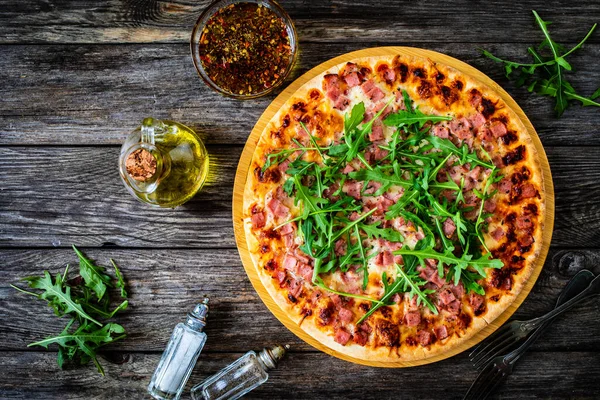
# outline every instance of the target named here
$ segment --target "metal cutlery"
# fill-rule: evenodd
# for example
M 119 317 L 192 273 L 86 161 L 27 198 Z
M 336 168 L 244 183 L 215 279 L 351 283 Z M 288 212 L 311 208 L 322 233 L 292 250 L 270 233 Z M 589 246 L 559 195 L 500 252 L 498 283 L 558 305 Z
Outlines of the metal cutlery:
M 591 296 L 600 294 L 600 275 L 592 280 L 586 288 L 570 300 L 544 315 L 530 320 L 524 321 L 515 320 L 505 325 L 492 335 L 488 340 L 476 347 L 469 356 L 476 369 L 480 369 L 495 357 L 510 349 L 515 343 L 528 336 L 528 334 L 538 328 L 546 322 L 554 318 L 573 307 L 580 302 Z
M 495 356 L 500 353 L 496 352 L 494 356 L 484 368 L 469 389 L 463 400 L 469 399 L 486 399 L 505 378 L 512 373 L 514 365 L 536 340 L 541 336 L 548 326 L 552 323 L 553 317 L 548 318 L 549 313 L 544 316 L 527 322 L 535 321 L 547 317 L 530 336 L 517 348 L 505 355 Z M 594 290 L 599 291 L 593 288 L 598 286 L 598 278 L 594 278 L 594 274 L 587 270 L 582 270 L 571 279 L 559 296 L 555 310 L 561 309 L 566 311 L 565 305 L 572 304 L 576 304 L 578 298 L 581 299 L 589 297 Z M 554 313 L 554 317 L 560 313 Z M 476 349 L 471 355 L 477 351 Z

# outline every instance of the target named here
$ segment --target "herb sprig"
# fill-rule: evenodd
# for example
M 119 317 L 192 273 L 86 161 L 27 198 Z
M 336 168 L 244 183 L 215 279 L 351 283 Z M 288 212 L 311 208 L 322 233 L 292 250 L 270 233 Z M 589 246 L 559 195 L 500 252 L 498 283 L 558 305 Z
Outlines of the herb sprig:
M 566 58 L 580 48 L 592 34 L 598 25 L 593 25 L 586 35 L 578 44 L 568 51 L 564 52 L 564 47 L 557 43 L 551 38 L 548 28 L 549 22 L 543 20 L 536 11 L 532 10 L 537 24 L 544 36 L 544 41 L 536 48 L 530 46 L 527 50 L 534 63 L 521 63 L 502 59 L 485 50 L 481 50 L 483 55 L 504 65 L 505 73 L 508 78 L 514 80 L 517 87 L 527 85 L 528 91 L 555 98 L 555 105 L 554 109 L 557 117 L 560 117 L 569 106 L 569 101 L 578 101 L 583 106 L 591 106 L 600 107 L 600 103 L 595 101 L 600 95 L 600 87 L 589 97 L 579 95 L 573 87 L 566 79 L 566 72 L 574 71 Z M 542 54 L 541 51 L 548 48 L 550 54 Z
M 97 350 L 104 345 L 112 343 L 125 337 L 125 329 L 119 324 L 112 322 L 100 322 L 99 319 L 110 319 L 116 314 L 126 309 L 128 304 L 125 280 L 115 262 L 111 260 L 116 276 L 116 282 L 113 286 L 111 277 L 106 274 L 106 268 L 98 265 L 73 246 L 75 252 L 79 260 L 79 275 L 68 280 L 69 266 L 67 265 L 63 273 L 53 277 L 50 272 L 44 271 L 43 276 L 32 276 L 23 278 L 30 288 L 42 291 L 34 292 L 11 285 L 15 290 L 46 301 L 58 317 L 69 316 L 70 320 L 60 334 L 29 344 L 28 347 L 39 346 L 46 348 L 53 343 L 58 345 L 57 363 L 61 369 L 65 360 L 76 360 L 85 365 L 91 360 L 96 366 L 99 373 L 104 375 L 104 371 L 97 358 Z M 108 290 L 114 287 L 120 289 L 120 296 L 125 299 L 114 310 L 110 311 L 110 301 Z

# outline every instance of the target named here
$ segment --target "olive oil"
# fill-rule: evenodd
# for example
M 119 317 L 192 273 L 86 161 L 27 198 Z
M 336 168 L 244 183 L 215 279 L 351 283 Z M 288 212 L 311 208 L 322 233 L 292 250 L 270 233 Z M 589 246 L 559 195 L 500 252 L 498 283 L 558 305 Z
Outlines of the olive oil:
M 193 197 L 201 188 L 206 180 L 209 158 L 205 147 L 200 139 L 192 129 L 174 121 L 146 118 L 140 127 L 130 134 L 122 147 L 120 158 L 120 175 L 128 191 L 139 200 L 151 205 L 168 208 L 172 208 L 184 203 Z

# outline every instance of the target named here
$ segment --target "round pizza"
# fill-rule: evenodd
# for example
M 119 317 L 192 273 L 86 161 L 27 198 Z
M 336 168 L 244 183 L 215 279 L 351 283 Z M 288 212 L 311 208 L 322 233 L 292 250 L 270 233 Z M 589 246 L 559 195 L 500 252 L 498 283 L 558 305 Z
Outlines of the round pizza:
M 371 361 L 405 361 L 423 359 L 446 351 L 466 341 L 501 314 L 515 299 L 531 275 L 541 248 L 545 207 L 544 186 L 538 155 L 524 124 L 493 90 L 456 70 L 424 58 L 399 55 L 360 58 L 331 68 L 299 88 L 268 122 L 258 142 L 246 180 L 243 210 L 244 226 L 248 249 L 262 282 L 274 300 L 300 328 L 325 345 L 348 356 Z

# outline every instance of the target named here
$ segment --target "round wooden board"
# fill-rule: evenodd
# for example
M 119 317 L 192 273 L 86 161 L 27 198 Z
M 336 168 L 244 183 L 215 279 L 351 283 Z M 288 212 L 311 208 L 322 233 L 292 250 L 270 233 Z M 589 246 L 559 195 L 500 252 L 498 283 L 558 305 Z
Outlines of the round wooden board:
M 257 122 L 248 139 L 241 156 L 236 173 L 233 192 L 233 220 L 236 243 L 246 272 L 253 286 L 262 300 L 275 317 L 297 336 L 317 349 L 344 360 L 369 366 L 395 368 L 417 366 L 442 360 L 460 353 L 477 344 L 492 333 L 509 319 L 525 299 L 534 285 L 540 273 L 549 249 L 554 225 L 554 191 L 550 168 L 543 146 L 533 126 L 522 110 L 507 92 L 486 75 L 469 65 L 449 56 L 429 50 L 406 47 L 377 47 L 352 52 L 336 57 L 317 66 L 300 77 L 279 94 L 267 108 Z M 243 222 L 243 196 L 248 170 L 258 141 L 266 125 L 285 102 L 306 82 L 330 68 L 344 62 L 363 57 L 393 55 L 399 54 L 427 58 L 433 61 L 450 66 L 492 88 L 520 118 L 530 134 L 539 156 L 543 176 L 546 205 L 546 216 L 544 224 L 542 249 L 536 261 L 534 272 L 516 299 L 498 318 L 467 341 L 442 354 L 416 361 L 375 362 L 354 358 L 337 352 L 324 345 L 305 332 L 275 303 L 262 283 L 248 251 Z

